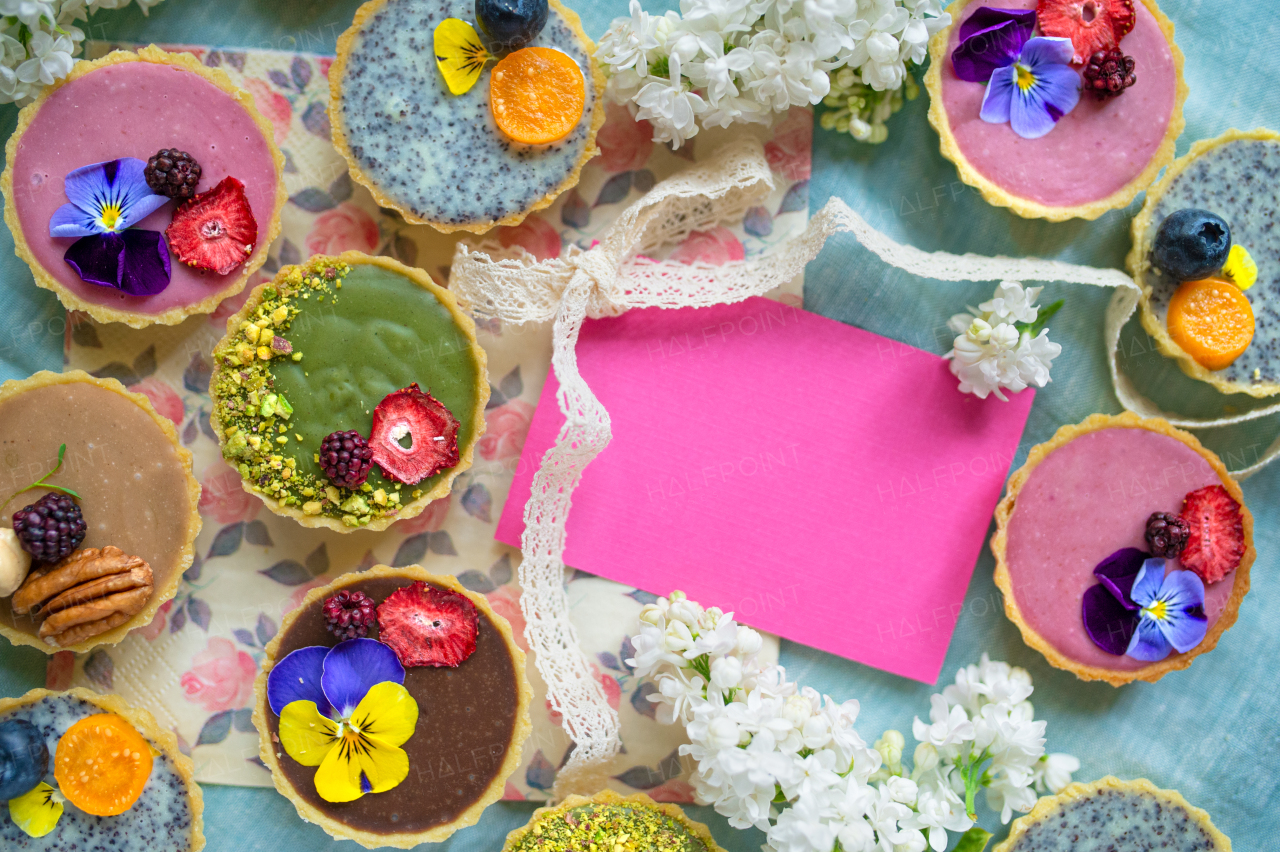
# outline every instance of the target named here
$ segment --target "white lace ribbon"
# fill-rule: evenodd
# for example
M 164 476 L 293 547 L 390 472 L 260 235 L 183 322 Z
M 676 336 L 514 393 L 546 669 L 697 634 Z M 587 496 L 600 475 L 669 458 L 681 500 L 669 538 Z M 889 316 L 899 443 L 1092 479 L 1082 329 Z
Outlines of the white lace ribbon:
M 515 324 L 554 321 L 552 365 L 560 387 L 556 398 L 566 421 L 533 478 L 532 492 L 524 511 L 523 557 L 519 572 L 527 638 L 553 707 L 576 747 L 556 780 L 555 795 L 594 794 L 606 784 L 604 767 L 620 748 L 619 722 L 577 641 L 564 588 L 565 528 L 573 491 L 588 463 L 606 447 L 611 437 L 609 415 L 578 373 L 575 348 L 584 319 L 645 307 L 680 308 L 732 303 L 769 292 L 798 276 L 833 234 L 847 232 L 890 265 L 924 278 L 949 281 L 1017 281 L 1064 282 L 1112 288 L 1116 291 L 1105 315 L 1105 336 L 1113 385 L 1122 406 L 1145 416 L 1160 416 L 1183 428 L 1212 428 L 1264 417 L 1280 409 L 1280 404 L 1224 419 L 1192 420 L 1170 415 L 1139 393 L 1119 368 L 1117 351 L 1121 331 L 1138 306 L 1141 290 L 1126 273 L 1053 261 L 928 252 L 897 243 L 873 228 L 841 200 L 833 197 L 800 235 L 765 256 L 718 265 L 656 261 L 649 256 L 697 231 L 739 221 L 773 189 L 771 173 L 759 141 L 745 136 L 721 148 L 707 161 L 664 180 L 626 210 L 590 251 L 571 247 L 564 257 L 540 262 L 526 253 L 497 258 L 495 247 L 458 244 L 451 272 L 450 288 L 471 313 Z M 1241 479 L 1280 455 L 1279 440 L 1252 467 L 1236 473 Z

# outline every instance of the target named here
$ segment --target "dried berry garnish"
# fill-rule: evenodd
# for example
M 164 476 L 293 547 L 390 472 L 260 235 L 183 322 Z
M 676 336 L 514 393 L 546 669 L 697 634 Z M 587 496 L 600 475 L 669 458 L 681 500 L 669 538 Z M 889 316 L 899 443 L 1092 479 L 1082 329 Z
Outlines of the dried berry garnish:
M 1245 551 L 1243 521 L 1240 505 L 1222 485 L 1214 485 L 1196 490 L 1186 495 L 1180 518 L 1190 529 L 1187 543 L 1180 556 L 1182 564 L 1199 575 L 1205 584 L 1217 582 L 1239 566 Z
M 374 601 L 364 592 L 343 589 L 324 601 L 322 608 L 327 630 L 340 640 L 344 640 L 367 637 L 370 629 L 374 626 L 376 618 Z
M 181 201 L 189 200 L 196 195 L 196 189 L 202 174 L 202 167 L 190 154 L 176 149 L 162 149 L 148 160 L 144 173 L 144 177 L 148 186 L 153 192 Z
M 460 424 L 448 408 L 415 384 L 390 394 L 373 411 L 370 443 L 373 459 L 388 477 L 405 484 L 415 484 L 459 462 L 457 435 Z M 410 442 L 407 447 L 403 442 L 406 438 Z
M 1126 56 L 1118 47 L 1107 50 L 1099 50 L 1092 55 L 1082 71 L 1085 91 L 1092 92 L 1098 100 L 1105 100 L 1119 95 L 1136 83 L 1135 62 L 1134 57 Z
M 330 433 L 322 443 L 319 455 L 321 466 L 327 478 L 335 484 L 350 489 L 355 489 L 365 483 L 372 468 L 372 451 L 366 439 L 354 430 Z
M 394 649 L 402 664 L 407 667 L 417 666 L 456 667 L 475 651 L 479 627 L 479 613 L 473 602 L 466 595 L 418 581 L 391 593 L 377 609 L 380 640 Z
M 1037 7 L 1037 21 L 1043 34 L 1048 37 L 1069 38 L 1074 48 L 1073 62 L 1080 65 L 1098 51 L 1113 49 L 1132 30 L 1136 22 L 1135 0 L 1039 0 Z
M 1158 512 L 1152 514 L 1146 524 L 1145 537 L 1152 554 L 1157 557 L 1168 559 L 1178 558 L 1187 544 L 1191 529 L 1178 516 L 1167 513 Z
M 227 177 L 214 188 L 198 195 L 178 208 L 166 233 L 170 247 L 182 262 L 195 268 L 214 271 L 221 275 L 228 274 L 248 259 L 257 243 L 258 228 L 242 183 L 234 177 Z
M 31 554 L 35 561 L 52 564 L 61 560 L 72 553 L 84 540 L 87 530 L 81 509 L 69 495 L 61 493 L 49 493 L 35 503 L 13 513 L 13 528 L 24 550 Z

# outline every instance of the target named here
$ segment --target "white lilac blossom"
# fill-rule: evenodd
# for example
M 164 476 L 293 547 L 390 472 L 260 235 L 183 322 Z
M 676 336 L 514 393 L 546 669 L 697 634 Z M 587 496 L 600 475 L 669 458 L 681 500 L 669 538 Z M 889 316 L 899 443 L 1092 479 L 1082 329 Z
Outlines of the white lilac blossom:
M 1018 282 L 1005 281 L 998 286 L 992 299 L 949 319 L 948 326 L 956 335 L 952 349 L 945 357 L 951 360 L 951 371 L 960 380 L 959 389 L 984 399 L 990 394 L 1007 401 L 1003 390 L 1018 392 L 1030 386 L 1043 387 L 1050 381 L 1050 370 L 1053 359 L 1061 354 L 1061 345 L 1049 341 L 1045 323 L 1062 305 L 1061 300 L 1041 309 L 1035 303 L 1043 287 L 1023 288 Z
M 1029 673 L 983 656 L 979 664 L 960 669 L 953 683 L 931 697 L 930 721 L 914 720 L 913 733 L 918 742 L 911 765 L 904 764 L 905 737 L 891 729 L 870 747 L 854 728 L 860 705 L 854 700 L 841 702 L 787 680 L 783 667 L 759 665 L 760 635 L 717 608 L 704 609 L 677 591 L 643 609 L 630 665 L 659 688 L 648 699 L 656 704 L 659 721 L 684 725 L 690 741 L 679 750 L 696 761 L 692 781 L 699 802 L 712 805 L 736 828 L 756 827 L 766 833 L 765 852 L 943 852 L 952 836 L 975 828 L 975 796 L 982 791 L 987 805 L 1007 824 L 1014 813 L 1030 811 L 1040 790 L 1058 791 L 1068 785 L 1080 762 L 1066 754 L 1044 754 L 1045 722 L 1034 720 Z M 984 309 L 1034 319 L 1036 293 L 1005 288 Z
M 838 113 L 828 124 L 863 141 L 884 141 L 884 120 L 901 106 L 904 88 L 909 99 L 918 91 L 909 71 L 924 59 L 930 37 L 952 21 L 937 0 L 680 0 L 680 11 L 656 17 L 642 11 L 639 0 L 631 0 L 629 17 L 619 18 L 601 40 L 596 54 L 609 76 L 608 95 L 654 125 L 655 140 L 678 146 L 704 126 L 727 126 L 736 122 L 766 123 L 792 107 L 825 103 Z
M 0 103 L 26 104 L 35 98 L 43 88 L 65 78 L 70 72 L 85 40 L 85 32 L 75 25 L 100 9 L 118 9 L 128 5 L 132 0 L 0 0 Z M 135 0 L 144 13 L 162 0 Z

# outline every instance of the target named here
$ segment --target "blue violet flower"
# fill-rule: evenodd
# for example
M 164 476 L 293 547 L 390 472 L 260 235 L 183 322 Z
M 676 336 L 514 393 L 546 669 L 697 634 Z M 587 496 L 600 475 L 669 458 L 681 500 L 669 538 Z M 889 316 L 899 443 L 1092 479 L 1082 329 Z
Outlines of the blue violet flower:
M 65 252 L 64 259 L 85 282 L 114 288 L 135 296 L 153 295 L 164 290 L 171 281 L 171 266 L 167 244 L 161 232 L 131 228 L 171 199 L 151 191 L 144 178 L 145 162 L 135 158 L 123 158 L 74 169 L 65 178 L 65 192 L 70 202 L 56 210 L 50 221 L 50 236 L 57 238 L 80 238 Z
M 1094 643 L 1108 654 L 1128 656 L 1148 662 L 1163 660 L 1173 651 L 1184 652 L 1191 650 L 1203 640 L 1207 631 L 1207 618 L 1204 611 L 1204 584 L 1194 572 L 1176 569 L 1165 576 L 1165 561 L 1134 548 L 1123 548 L 1102 561 L 1094 571 L 1100 582 L 1086 591 L 1083 597 L 1082 615 L 1086 631 Z
M 1061 117 L 1071 112 L 1079 102 L 1081 87 L 1080 75 L 1070 66 L 1075 51 L 1070 39 L 1032 37 L 1036 22 L 1035 11 L 981 7 L 960 28 L 960 43 L 951 56 L 956 76 L 965 81 L 988 84 L 979 116 L 988 123 L 1009 123 L 1016 134 L 1027 139 L 1038 139 L 1051 131 Z

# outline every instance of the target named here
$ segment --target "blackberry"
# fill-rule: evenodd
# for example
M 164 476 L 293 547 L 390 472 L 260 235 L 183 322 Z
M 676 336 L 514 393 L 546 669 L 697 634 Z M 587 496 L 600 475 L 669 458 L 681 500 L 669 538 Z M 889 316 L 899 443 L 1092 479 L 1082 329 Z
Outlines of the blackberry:
M 35 503 L 15 512 L 12 518 L 13 528 L 25 550 L 38 562 L 57 563 L 75 551 L 84 540 L 87 528 L 80 508 L 69 495 L 54 492 L 47 494 Z
M 355 430 L 341 432 L 335 432 L 326 437 L 322 443 L 319 460 L 327 478 L 335 484 L 350 489 L 355 489 L 365 483 L 372 468 L 372 451 L 366 439 Z
M 1190 534 L 1190 528 L 1186 522 L 1176 515 L 1159 512 L 1152 514 L 1146 523 L 1145 538 L 1151 551 L 1154 556 L 1167 559 L 1178 558 L 1187 545 Z
M 1083 69 L 1084 89 L 1093 92 L 1098 100 L 1104 100 L 1121 94 L 1136 83 L 1135 64 L 1133 57 L 1125 56 L 1118 47 L 1107 50 L 1099 50 L 1093 54 Z
M 196 195 L 196 188 L 202 175 L 202 169 L 198 162 L 189 154 L 175 149 L 163 149 L 150 158 L 144 171 L 145 180 L 153 192 L 181 201 L 189 200 Z
M 343 589 L 324 601 L 322 609 L 327 629 L 341 641 L 366 637 L 377 619 L 373 600 L 363 592 Z

